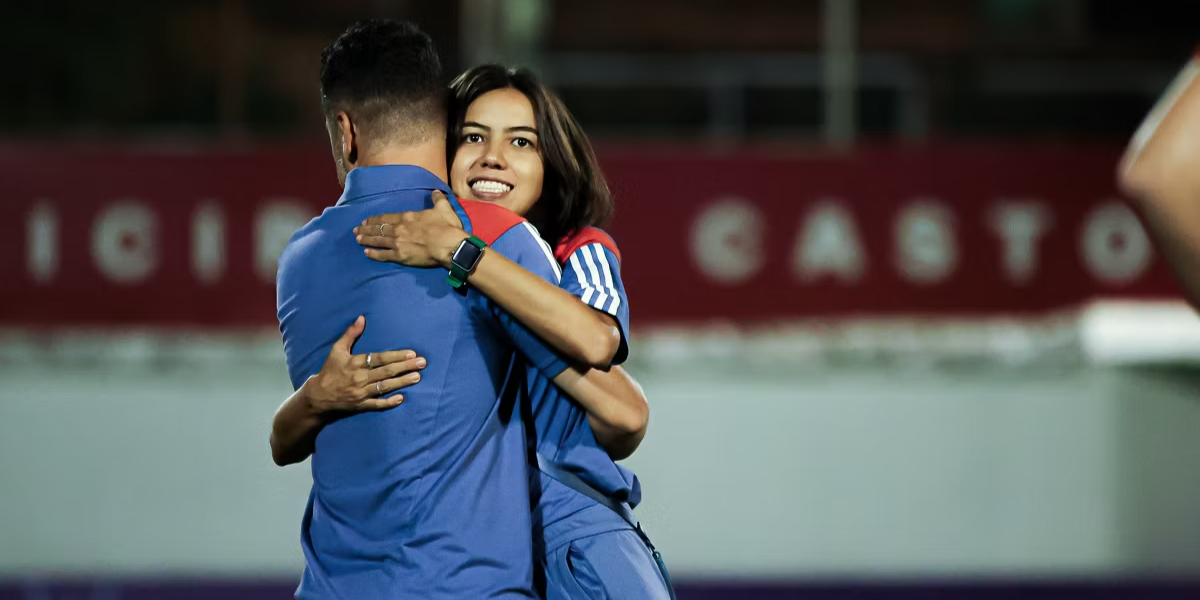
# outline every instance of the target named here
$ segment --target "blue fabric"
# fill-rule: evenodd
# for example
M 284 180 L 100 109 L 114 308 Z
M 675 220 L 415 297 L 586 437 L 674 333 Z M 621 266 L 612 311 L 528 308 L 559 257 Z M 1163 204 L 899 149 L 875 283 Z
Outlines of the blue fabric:
M 360 353 L 409 348 L 430 359 L 421 382 L 403 390 L 407 401 L 392 410 L 351 415 L 326 425 L 317 438 L 312 463 L 313 485 L 301 533 L 306 568 L 296 596 L 304 599 L 375 600 L 389 599 L 534 598 L 526 432 L 515 408 L 526 371 L 513 371 L 517 348 L 525 352 L 552 377 L 560 371 L 561 359 L 479 293 L 458 294 L 446 282 L 445 270 L 410 268 L 366 259 L 351 230 L 371 215 L 429 208 L 431 190 L 450 191 L 439 178 L 417 167 L 354 168 L 339 202 L 297 232 L 281 256 L 277 281 L 278 311 L 290 376 L 295 387 L 318 372 L 332 344 L 358 315 L 366 315 L 366 327 L 353 352 Z M 492 247 L 546 280 L 557 283 L 556 272 L 535 237 L 524 227 L 514 227 L 498 239 Z
M 644 532 L 636 516 L 628 505 L 614 501 L 609 497 L 596 490 L 573 474 L 560 468 L 539 453 L 536 458 L 538 467 L 542 472 L 575 491 L 591 499 L 610 514 L 618 515 L 624 523 L 628 524 L 649 550 L 670 596 L 670 600 L 675 600 L 671 579 L 665 561 Z M 546 530 L 544 535 L 545 539 L 557 539 L 554 529 L 559 528 L 570 535 L 569 542 L 609 531 L 607 528 L 603 529 L 596 528 L 596 524 L 600 519 L 589 517 L 586 513 L 596 511 L 594 507 L 557 522 Z M 561 544 L 552 544 L 545 547 L 556 548 Z
M 633 530 L 617 530 L 576 539 L 545 554 L 542 560 L 546 575 L 546 600 L 604 600 L 609 599 L 670 600 L 671 594 L 650 551 Z

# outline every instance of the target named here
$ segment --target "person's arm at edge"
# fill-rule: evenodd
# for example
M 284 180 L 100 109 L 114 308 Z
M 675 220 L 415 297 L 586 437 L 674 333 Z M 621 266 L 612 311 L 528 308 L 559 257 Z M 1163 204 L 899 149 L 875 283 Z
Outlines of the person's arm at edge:
M 1181 283 L 1190 302 L 1195 306 L 1200 306 L 1200 60 L 1194 58 L 1177 77 L 1139 128 L 1120 164 L 1118 181 L 1145 223 L 1161 252 Z

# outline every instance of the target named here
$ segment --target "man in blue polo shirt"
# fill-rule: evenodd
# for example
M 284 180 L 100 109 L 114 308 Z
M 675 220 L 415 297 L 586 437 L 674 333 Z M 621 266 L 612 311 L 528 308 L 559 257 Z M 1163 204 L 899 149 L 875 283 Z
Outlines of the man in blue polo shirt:
M 334 158 L 344 193 L 335 205 L 297 232 L 281 256 L 277 281 L 278 313 L 291 380 L 296 388 L 319 370 L 335 339 L 361 314 L 369 324 L 354 350 L 358 354 L 393 350 L 398 340 L 432 360 L 419 383 L 405 390 L 406 402 L 390 411 L 358 413 L 329 423 L 311 415 L 315 451 L 312 456 L 313 485 L 301 533 L 306 568 L 296 596 L 304 599 L 533 598 L 530 502 L 524 428 L 514 403 L 522 378 L 514 348 L 551 379 L 567 367 L 558 356 L 479 293 L 448 285 L 445 270 L 412 268 L 366 260 L 351 231 L 370 215 L 429 208 L 432 189 L 446 191 L 445 90 L 439 61 L 430 39 L 408 23 L 366 20 L 351 27 L 322 54 L 321 87 Z M 454 203 L 465 229 L 494 239 L 464 241 L 454 259 L 468 268 L 483 242 L 556 285 L 559 277 L 550 249 L 517 217 L 497 207 Z

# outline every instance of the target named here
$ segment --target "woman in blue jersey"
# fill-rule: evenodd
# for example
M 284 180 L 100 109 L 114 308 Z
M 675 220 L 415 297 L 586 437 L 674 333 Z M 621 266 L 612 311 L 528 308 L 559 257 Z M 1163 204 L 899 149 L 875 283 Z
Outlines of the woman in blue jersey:
M 544 468 L 536 480 L 535 539 L 543 550 L 547 598 L 670 598 L 669 584 L 646 543 L 621 514 L 572 488 L 584 484 L 624 511 L 640 502 L 640 488 L 634 474 L 613 462 L 631 455 L 645 434 L 649 411 L 640 388 L 618 365 L 627 356 L 628 306 L 620 276 L 620 254 L 609 236 L 598 229 L 612 214 L 613 202 L 587 138 L 565 106 L 528 71 L 486 65 L 470 70 L 452 82 L 450 184 L 457 197 L 497 203 L 527 218 L 554 249 L 555 258 L 562 263 L 562 279 L 557 288 L 497 254 L 486 252 L 468 281 L 537 334 L 580 363 L 601 369 L 577 368 L 578 376 L 592 381 L 591 392 L 568 397 L 543 376 L 531 369 L 527 380 L 538 452 Z M 370 258 L 418 266 L 437 261 L 445 266 L 465 234 L 447 201 L 436 197 L 434 210 L 373 217 L 356 230 Z

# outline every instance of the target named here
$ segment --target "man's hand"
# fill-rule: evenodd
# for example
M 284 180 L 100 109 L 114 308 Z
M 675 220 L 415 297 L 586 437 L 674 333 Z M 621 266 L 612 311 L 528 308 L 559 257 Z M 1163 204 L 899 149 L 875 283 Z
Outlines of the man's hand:
M 350 354 L 353 344 L 365 330 L 365 318 L 360 315 L 334 344 L 320 372 L 307 380 L 300 389 L 312 414 L 323 414 L 335 411 L 356 411 L 389 409 L 403 403 L 403 395 L 397 395 L 386 399 L 381 397 L 391 392 L 411 386 L 420 380 L 419 370 L 426 366 L 426 361 L 411 350 L 405 350 L 357 355 Z
M 358 243 L 366 247 L 364 251 L 368 258 L 382 262 L 390 262 L 415 267 L 450 267 L 450 260 L 454 252 L 467 235 L 456 212 L 444 194 L 435 190 L 432 194 L 433 208 L 425 210 L 377 215 L 362 222 L 354 231 Z

